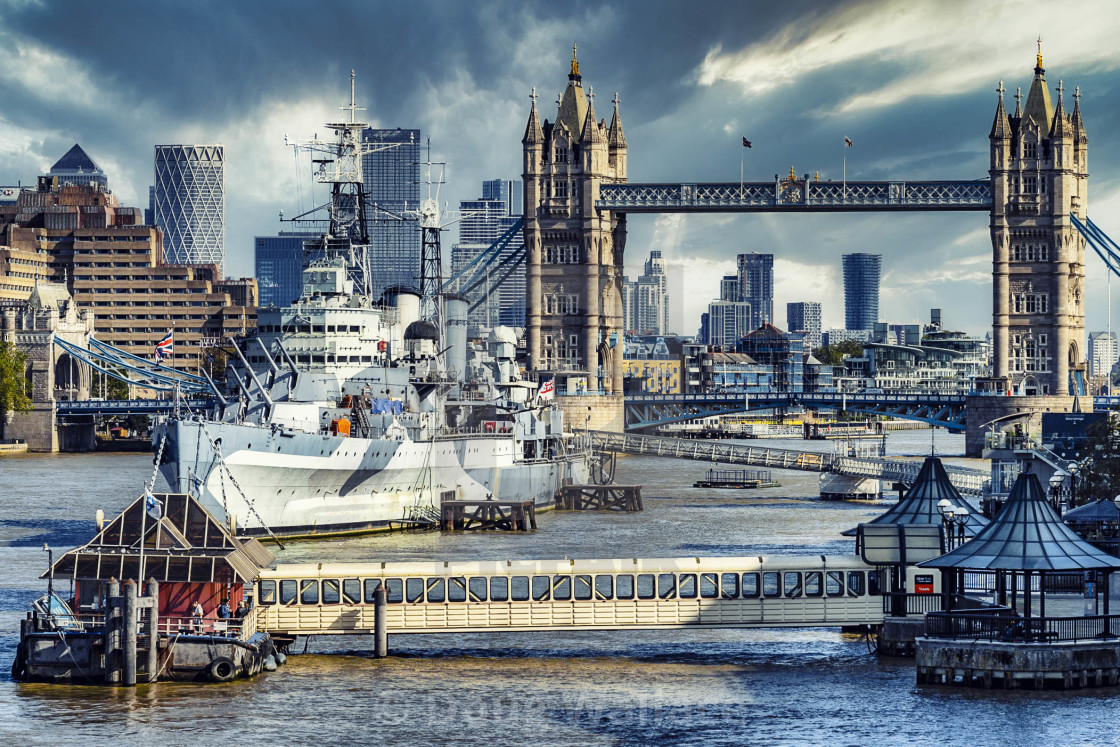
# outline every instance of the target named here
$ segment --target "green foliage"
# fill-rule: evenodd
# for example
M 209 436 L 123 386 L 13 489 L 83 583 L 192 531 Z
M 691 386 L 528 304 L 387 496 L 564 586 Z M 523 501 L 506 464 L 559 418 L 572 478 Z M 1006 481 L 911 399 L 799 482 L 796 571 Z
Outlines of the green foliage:
M 821 347 L 814 350 L 813 355 L 825 365 L 836 366 L 842 365 L 845 356 L 850 356 L 857 357 L 863 355 L 863 348 L 862 344 L 855 340 L 847 340 L 834 345 Z
M 13 344 L 0 341 L 0 426 L 9 412 L 28 412 L 32 406 L 27 370 L 28 357 Z
M 1087 449 L 1090 455 L 1078 477 L 1079 503 L 1085 503 L 1104 498 L 1112 499 L 1120 494 L 1120 421 L 1110 416 L 1087 429 Z

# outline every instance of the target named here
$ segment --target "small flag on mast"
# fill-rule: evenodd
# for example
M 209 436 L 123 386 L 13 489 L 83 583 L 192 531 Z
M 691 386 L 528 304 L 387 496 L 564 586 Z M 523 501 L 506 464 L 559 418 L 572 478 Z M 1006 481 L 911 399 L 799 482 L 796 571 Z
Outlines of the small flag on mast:
M 555 397 L 555 383 L 554 378 L 550 378 L 541 382 L 538 391 L 538 399 L 543 402 L 546 401 L 552 401 Z
M 173 331 L 169 331 L 155 346 L 155 361 L 158 366 L 164 359 L 171 359 L 173 352 Z
M 743 134 L 742 139 L 742 143 L 743 147 L 750 148 L 752 147 L 752 143 Z
M 145 490 L 145 496 L 144 505 L 146 513 L 155 520 L 160 520 L 162 516 L 162 507 L 160 503 L 150 491 Z
M 852 140 L 847 136 L 846 137 L 845 135 L 844 140 L 845 147 L 852 147 L 854 144 Z

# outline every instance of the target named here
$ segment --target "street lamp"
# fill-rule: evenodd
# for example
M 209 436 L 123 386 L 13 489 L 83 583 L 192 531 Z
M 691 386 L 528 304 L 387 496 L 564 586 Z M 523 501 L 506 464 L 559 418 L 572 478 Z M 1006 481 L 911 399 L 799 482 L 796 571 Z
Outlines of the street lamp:
M 942 517 L 943 523 L 947 533 L 947 539 L 948 549 L 951 550 L 963 544 L 965 539 L 965 528 L 969 519 L 970 513 L 967 508 L 955 506 L 947 499 L 942 499 L 937 503 L 937 508 Z
M 1064 483 L 1064 479 L 1061 472 L 1056 472 L 1049 478 L 1050 494 L 1051 504 L 1056 512 L 1061 516 L 1061 500 L 1062 488 Z

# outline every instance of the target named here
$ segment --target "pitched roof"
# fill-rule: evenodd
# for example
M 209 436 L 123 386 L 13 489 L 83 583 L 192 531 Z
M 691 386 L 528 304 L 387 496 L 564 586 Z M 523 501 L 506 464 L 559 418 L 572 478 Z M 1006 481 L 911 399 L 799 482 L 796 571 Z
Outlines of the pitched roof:
M 101 168 L 97 165 L 81 147 L 79 144 L 75 144 L 70 150 L 51 167 L 50 172 L 66 171 L 101 172 Z
M 162 516 L 158 521 L 145 513 L 144 496 L 140 496 L 86 544 L 65 553 L 53 566 L 54 577 L 84 580 L 140 579 L 139 557 L 142 527 L 145 564 L 143 575 L 161 582 L 209 582 L 246 583 L 256 578 L 260 570 L 274 562 L 274 556 L 255 539 L 243 540 L 237 538 L 193 497 L 185 494 L 154 494 L 162 509 Z
M 1120 558 L 1109 555 L 1082 539 L 1064 523 L 1050 504 L 1036 475 L 1029 473 L 1020 473 L 1004 506 L 991 523 L 971 540 L 945 555 L 919 564 L 923 567 L 953 568 L 978 570 L 1057 571 L 1120 568 Z
M 621 123 L 619 112 L 619 100 L 616 92 L 614 103 L 614 110 L 608 133 L 608 143 L 611 148 L 626 148 L 627 144 Z
M 963 508 L 970 511 L 965 533 L 973 537 L 990 522 L 967 503 L 952 484 L 940 459 L 932 456 L 926 458 L 913 486 L 887 512 L 864 524 L 880 525 L 911 524 L 942 525 L 942 517 L 937 504 L 942 500 L 949 500 L 955 509 Z M 855 536 L 859 527 L 842 532 L 843 536 Z
M 1039 128 L 1040 137 L 1046 137 L 1053 119 L 1054 110 L 1044 75 L 1045 71 L 1039 67 L 1035 69 L 1035 75 L 1027 96 L 1022 119 L 1022 123 L 1030 121 Z
M 989 136 L 990 139 L 1005 139 L 1010 137 L 1010 124 L 1004 107 L 1002 89 L 1002 81 L 1001 84 L 1001 90 L 993 123 Z
M 1115 522 L 1120 521 L 1120 508 L 1110 499 L 1100 499 L 1100 500 L 1084 505 L 1066 512 L 1062 519 L 1068 524 L 1087 524 L 1105 522 Z

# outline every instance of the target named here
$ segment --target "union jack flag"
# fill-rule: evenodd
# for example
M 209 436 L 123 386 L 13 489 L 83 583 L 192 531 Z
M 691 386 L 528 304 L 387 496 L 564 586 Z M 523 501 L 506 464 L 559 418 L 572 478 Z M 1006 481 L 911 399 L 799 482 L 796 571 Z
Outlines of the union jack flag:
M 164 359 L 171 359 L 173 352 L 173 331 L 169 331 L 155 346 L 155 361 L 158 366 Z

